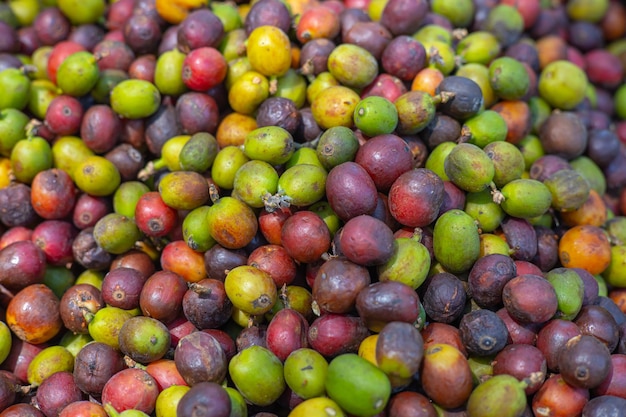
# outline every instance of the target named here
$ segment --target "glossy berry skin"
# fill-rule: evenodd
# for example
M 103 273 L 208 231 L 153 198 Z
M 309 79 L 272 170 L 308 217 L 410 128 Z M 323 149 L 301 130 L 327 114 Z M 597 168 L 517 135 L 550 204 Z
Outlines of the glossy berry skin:
M 81 230 L 86 228 L 95 226 L 96 222 L 111 211 L 112 207 L 110 200 L 106 197 L 98 197 L 83 193 L 78 196 L 72 212 L 72 220 L 75 227 Z
M 182 71 L 182 77 L 183 81 L 188 88 L 197 91 L 206 91 L 221 83 L 225 79 L 227 72 L 227 63 L 224 57 L 217 49 L 210 47 L 201 47 L 190 52 L 184 59 Z
M 76 134 L 80 129 L 82 118 L 84 113 L 83 108 L 79 100 L 74 97 L 66 95 L 61 95 L 52 99 L 46 111 L 45 123 L 53 133 L 63 136 Z
M 39 172 L 34 178 L 31 185 L 31 204 L 35 212 L 44 219 L 62 219 L 72 213 L 77 196 L 76 188 L 68 173 L 60 169 L 52 168 Z
M 47 220 L 40 223 L 35 227 L 31 238 L 34 243 L 41 248 L 45 254 L 47 263 L 51 265 L 58 265 L 56 266 L 66 265 L 73 260 L 72 247 L 73 240 L 76 234 L 76 230 L 70 222 L 62 220 Z
M 140 230 L 149 236 L 158 237 L 162 237 L 170 233 L 177 223 L 177 211 L 164 203 L 159 193 L 155 191 L 151 191 L 141 196 L 138 201 L 135 210 L 135 221 Z
M 389 208 L 392 216 L 403 225 L 411 227 L 424 227 L 435 221 L 439 214 L 440 208 L 444 198 L 445 193 L 443 181 L 431 170 L 423 168 L 417 168 L 406 172 L 400 175 L 392 185 L 389 192 Z
M 58 334 L 63 325 L 59 312 L 59 300 L 49 287 L 43 284 L 36 284 L 28 286 L 16 294 L 9 303 L 6 310 L 6 323 L 17 337 L 24 342 L 32 344 L 40 344 L 48 341 Z
M 33 284 L 40 284 L 44 281 L 46 266 L 46 254 L 31 240 L 20 240 L 7 245 L 0 252 L 0 284 L 11 292 L 16 293 L 24 288 Z
M 281 241 L 283 246 L 289 255 L 298 262 L 305 263 L 311 263 L 317 261 L 323 254 L 329 250 L 331 242 L 330 233 L 328 228 L 322 219 L 316 214 L 308 210 L 302 210 L 291 215 L 284 223 L 281 233 Z

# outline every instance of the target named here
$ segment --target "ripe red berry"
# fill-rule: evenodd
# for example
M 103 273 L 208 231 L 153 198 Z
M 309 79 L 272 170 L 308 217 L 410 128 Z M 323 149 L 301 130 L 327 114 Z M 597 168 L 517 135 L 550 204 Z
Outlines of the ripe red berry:
M 177 223 L 177 211 L 164 203 L 159 193 L 154 191 L 142 195 L 138 200 L 135 211 L 135 221 L 139 229 L 147 235 L 155 237 L 162 237 L 170 233 Z
M 221 83 L 225 79 L 227 72 L 227 62 L 220 52 L 214 48 L 210 47 L 202 47 L 191 51 L 186 57 L 183 64 L 182 75 L 183 81 L 188 88 L 197 91 L 205 91 L 210 89 Z

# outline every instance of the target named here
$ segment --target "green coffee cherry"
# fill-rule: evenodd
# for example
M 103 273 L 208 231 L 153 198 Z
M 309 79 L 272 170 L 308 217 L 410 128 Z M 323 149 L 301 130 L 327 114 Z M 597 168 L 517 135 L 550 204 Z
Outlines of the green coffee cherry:
M 286 163 L 292 155 L 295 150 L 295 144 L 293 138 L 289 132 L 283 128 L 278 126 L 268 126 L 254 129 L 246 136 L 243 148 L 245 155 L 249 158 L 263 161 L 273 165 L 280 165 Z
M 73 54 L 66 58 L 59 67 L 57 73 L 57 84 L 63 91 L 66 94 L 78 97 L 89 93 L 95 86 L 98 81 L 100 73 L 96 58 L 94 55 L 86 51 L 81 51 Z
M 156 86 L 148 81 L 136 79 L 130 79 L 121 82 L 115 86 L 111 92 L 110 100 L 112 109 L 121 116 L 130 119 L 137 119 L 149 117 L 158 110 L 161 100 L 161 96 L 159 91 Z
M 398 123 L 398 111 L 392 102 L 383 97 L 377 96 L 370 96 L 361 100 L 357 105 L 354 112 L 354 120 L 355 126 L 363 132 L 367 136 L 371 137 L 383 134 L 389 134 L 394 131 Z

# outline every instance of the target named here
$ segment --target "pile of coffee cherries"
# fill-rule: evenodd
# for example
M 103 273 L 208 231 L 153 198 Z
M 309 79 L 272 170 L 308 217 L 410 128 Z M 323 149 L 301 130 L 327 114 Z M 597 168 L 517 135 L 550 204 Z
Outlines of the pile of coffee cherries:
M 9 0 L 0 6 L 0 417 L 286 417 L 585 417 L 626 416 L 626 5 L 614 0 L 238 0 Z

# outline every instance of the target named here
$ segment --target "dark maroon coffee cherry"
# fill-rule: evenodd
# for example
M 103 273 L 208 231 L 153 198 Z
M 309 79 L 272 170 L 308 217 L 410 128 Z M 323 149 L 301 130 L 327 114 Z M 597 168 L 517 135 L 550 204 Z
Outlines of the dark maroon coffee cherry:
M 0 71 L 2 71 L 8 68 L 21 68 L 23 65 L 22 60 L 21 62 L 15 55 L 7 53 L 0 53 Z
M 177 117 L 175 107 L 168 101 L 164 100 L 157 111 L 145 121 L 145 143 L 152 154 L 160 156 L 162 146 L 171 137 L 182 134 L 182 129 Z
M 611 353 L 614 351 L 619 341 L 619 328 L 615 319 L 606 308 L 599 305 L 587 305 L 582 307 L 574 322 L 583 334 L 594 336 L 605 344 Z
M 313 299 L 322 311 L 341 314 L 350 312 L 354 309 L 356 302 L 356 298 L 361 291 L 370 284 L 371 280 L 369 272 L 365 267 L 350 261 L 342 257 L 332 258 L 322 264 L 317 273 L 312 291 Z
M 192 135 L 199 132 L 207 132 L 215 135 L 218 126 L 220 111 L 216 100 L 207 93 L 197 92 L 188 92 L 183 94 L 177 99 L 175 108 L 178 121 L 184 134 Z
M 541 126 L 539 134 L 540 139 L 545 152 L 549 154 L 560 156 L 567 160 L 570 160 L 583 154 L 587 146 L 588 140 L 588 133 L 586 127 L 575 113 L 564 111 L 560 112 L 552 113 Z
M 501 227 L 507 242 L 513 250 L 511 257 L 515 260 L 531 261 L 537 253 L 537 237 L 535 229 L 528 220 L 514 217 L 506 217 L 501 223 Z
M 567 28 L 568 39 L 568 43 L 582 52 L 586 52 L 596 48 L 601 48 L 604 42 L 604 38 L 601 27 L 591 22 L 581 21 L 570 22 Z
M 232 359 L 233 356 L 237 353 L 237 349 L 235 341 L 230 335 L 223 330 L 217 329 L 204 329 L 200 331 L 202 331 L 209 334 L 215 338 L 220 344 L 225 353 L 228 360 Z
M 244 26 L 247 36 L 256 28 L 263 25 L 271 25 L 277 27 L 287 34 L 291 28 L 292 20 L 291 15 L 285 4 L 278 0 L 261 0 L 254 3 L 247 14 L 244 22 Z
M 146 279 L 140 271 L 132 268 L 121 267 L 109 271 L 105 276 L 102 283 L 102 297 L 106 304 L 126 310 L 130 310 L 139 307 L 139 301 L 142 288 Z
M 0 21 L 0 53 L 5 53 L 9 54 L 17 52 L 20 50 L 19 40 L 17 31 L 7 23 L 3 21 Z M 33 31 L 34 35 L 36 33 Z
M 14 242 L 0 250 L 0 284 L 12 291 L 16 292 L 30 285 L 42 283 L 44 278 L 46 266 L 46 254 L 35 243 L 29 240 L 23 240 Z
M 546 359 L 548 369 L 553 372 L 557 373 L 560 371 L 559 364 L 560 351 L 567 342 L 574 337 L 581 335 L 580 329 L 573 322 L 560 319 L 552 319 L 541 328 L 537 335 L 536 346 L 543 354 Z
M 582 411 L 582 415 L 586 417 L 601 417 L 614 415 L 621 417 L 624 415 L 624 410 L 626 410 L 626 399 L 611 395 L 600 395 L 589 400 L 585 405 Z
M 512 258 L 508 256 L 500 254 L 490 254 L 478 259 L 473 266 L 468 276 L 469 292 L 472 298 L 480 307 L 490 309 L 496 309 L 502 306 L 502 291 L 507 282 L 517 276 L 517 268 Z
M 136 13 L 126 22 L 123 29 L 124 41 L 132 50 L 135 54 L 140 55 L 155 52 L 161 38 L 162 34 L 161 28 L 158 21 L 144 14 Z
M 409 145 L 401 137 L 391 134 L 385 134 L 372 137 L 360 146 L 355 156 L 354 161 L 365 169 L 374 182 L 378 191 L 383 192 L 387 192 L 398 177 L 413 168 L 413 157 Z
M 386 3 L 379 21 L 388 28 L 394 36 L 403 35 L 413 35 L 423 23 L 428 11 L 428 5 L 426 0 L 392 0 Z
M 620 307 L 613 299 L 603 295 L 598 295 L 597 299 L 595 300 L 593 304 L 603 308 L 612 316 L 618 326 L 620 326 L 626 322 L 626 315 L 620 308 Z
M 306 107 L 299 110 L 302 117 L 302 122 L 299 130 L 294 138 L 297 142 L 301 143 L 306 142 L 311 142 L 315 140 L 323 132 L 315 120 L 312 114 L 310 107 Z
M 88 194 L 84 193 L 79 195 L 74 206 L 72 214 L 72 220 L 75 227 L 80 230 L 95 226 L 96 222 L 105 215 L 112 211 L 112 204 L 109 198 L 92 196 Z
M 566 159 L 557 155 L 548 154 L 539 158 L 532 163 L 529 172 L 530 179 L 534 179 L 542 182 L 558 171 L 564 169 L 573 169 Z
M 492 363 L 494 375 L 506 374 L 511 375 L 522 381 L 528 381 L 528 385 L 525 389 L 527 395 L 531 395 L 540 388 L 547 375 L 547 362 L 542 352 L 536 347 L 530 344 L 509 344 L 502 349 L 495 357 Z
M 532 262 L 537 265 L 542 271 L 549 271 L 557 265 L 558 259 L 558 236 L 552 229 L 541 226 L 534 226 L 537 238 L 537 252 Z
M 600 385 L 608 376 L 612 368 L 611 356 L 605 344 L 593 336 L 583 334 L 572 338 L 568 340 L 560 351 L 558 362 L 561 376 L 569 384 L 576 387 L 591 389 Z
M 177 345 L 174 354 L 174 359 L 176 363 L 176 367 L 185 381 L 191 386 L 203 382 L 214 382 L 221 383 L 225 378 L 227 371 L 227 364 L 225 354 L 219 343 L 214 337 L 207 333 L 199 331 L 195 331 L 182 338 Z
M 537 333 L 540 329 L 540 325 L 531 323 L 522 323 L 512 318 L 506 309 L 503 307 L 496 311 L 496 313 L 504 322 L 509 333 L 508 343 L 534 344 L 537 338 Z
M 52 46 L 66 39 L 70 33 L 71 27 L 70 21 L 68 19 L 61 11 L 58 7 L 49 7 L 40 11 L 33 23 L 36 35 L 42 45 Z
M 176 411 L 177 415 L 182 416 L 207 417 L 228 417 L 231 412 L 231 402 L 230 397 L 226 390 L 219 384 L 214 382 L 201 382 L 194 385 L 185 393 L 178 403 Z
M 342 37 L 343 42 L 353 44 L 362 47 L 368 51 L 378 60 L 380 60 L 384 50 L 393 38 L 393 36 L 387 28 L 379 22 L 356 22 Z
M 318 39 L 313 39 L 307 42 L 302 46 L 300 56 L 300 71 L 306 75 L 317 75 L 328 70 L 327 61 L 328 61 L 328 57 L 336 45 L 333 41 L 325 38 L 320 38 Z
M 331 236 L 327 225 L 316 213 L 308 210 L 301 210 L 288 217 L 283 226 L 281 233 L 281 241 L 289 256 L 298 262 L 309 263 L 314 262 L 320 259 L 324 253 L 327 253 L 331 245 Z
M 519 41 L 506 48 L 505 52 L 505 56 L 511 57 L 517 60 L 530 66 L 534 71 L 539 72 L 540 68 L 539 54 L 536 47 L 530 43 L 522 41 Z
M 130 181 L 137 178 L 138 174 L 145 165 L 144 155 L 141 152 L 131 145 L 127 143 L 120 143 L 104 155 L 106 159 L 113 163 L 118 170 L 120 174 L 122 181 Z
M 266 340 L 266 345 L 268 349 L 284 362 L 290 354 L 296 350 L 308 347 L 308 336 L 309 324 L 304 316 L 297 311 L 290 308 L 285 308 L 275 313 L 267 327 Z
M 290 99 L 281 97 L 270 97 L 263 102 L 259 107 L 257 111 L 256 119 L 258 127 L 271 126 L 278 126 L 288 131 L 291 135 L 295 135 L 300 127 L 302 117 L 294 102 Z
M 130 46 L 123 42 L 108 40 L 103 40 L 93 47 L 93 52 L 98 60 L 98 66 L 101 71 L 108 69 L 115 69 L 123 71 L 127 71 L 131 64 L 135 58 L 135 54 L 133 50 Z
M 383 328 L 385 324 L 394 321 L 401 321 L 410 323 L 414 323 L 418 320 L 421 308 L 419 298 L 416 292 L 409 286 L 400 282 L 394 281 L 383 281 L 374 283 L 361 290 L 357 296 L 356 301 L 356 308 L 359 315 L 364 321 L 367 327 L 373 331 L 379 331 Z
M 375 183 L 364 168 L 355 162 L 344 162 L 332 168 L 328 175 L 326 183 L 326 192 L 328 201 L 335 213 L 344 221 L 359 215 L 372 213 L 377 206 L 378 193 Z
M 154 83 L 154 75 L 156 67 L 156 59 L 155 55 L 151 54 L 142 55 L 133 60 L 133 61 L 129 67 L 128 72 L 129 77 L 135 79 L 139 79 L 147 81 Z
M 93 51 L 94 47 L 100 42 L 104 39 L 105 34 L 104 29 L 100 26 L 96 24 L 81 24 L 83 25 L 76 26 L 70 33 L 67 40 L 77 43 L 83 46 L 87 51 Z
M 382 53 L 381 60 L 384 70 L 388 73 L 395 76 L 404 81 L 412 81 L 420 70 L 423 69 L 426 63 L 426 52 L 424 47 L 421 43 L 410 36 L 406 35 L 402 35 L 392 39 L 387 45 Z
M 455 275 L 445 272 L 441 272 L 432 276 L 428 282 L 423 297 L 423 305 L 427 315 L 434 321 L 449 324 L 454 322 L 462 316 L 465 308 L 467 297 L 463 284 Z
M 101 308 L 105 306 L 104 300 L 102 298 L 100 290 L 89 284 L 76 284 L 66 290 L 61 298 L 59 311 L 65 327 L 74 333 L 79 334 L 88 334 L 88 314 L 94 314 Z
M 610 164 L 619 152 L 620 144 L 619 139 L 616 133 L 609 129 L 601 129 L 599 130 L 593 130 L 589 132 L 586 154 L 590 158 L 600 167 L 604 167 Z
M 26 27 L 22 27 L 17 30 L 18 44 L 19 51 L 23 54 L 31 56 L 36 50 L 42 46 L 33 26 L 27 26 Z
M 267 331 L 267 324 L 254 324 L 242 330 L 237 337 L 235 341 L 237 351 L 239 352 L 251 346 L 258 346 L 267 347 L 266 339 Z
M 224 35 L 224 28 L 220 19 L 209 9 L 205 8 L 196 10 L 190 13 L 180 25 L 177 34 L 178 48 L 185 53 L 201 47 L 212 47 L 217 48 Z
M 371 21 L 371 19 L 365 10 L 357 8 L 346 8 L 342 10 L 339 16 L 340 20 L 341 34 L 342 39 L 348 31 L 352 28 L 352 26 L 358 22 L 366 22 Z
M 182 301 L 184 296 L 187 291 L 187 282 L 179 275 L 170 271 L 158 271 L 148 277 L 141 290 L 139 301 L 139 305 L 143 315 L 154 318 L 168 324 L 179 318 L 183 308 Z
M 4 410 L 8 408 L 14 404 L 17 397 L 17 384 L 12 381 L 8 375 L 2 374 L 0 377 L 0 407 Z
M 72 373 L 65 371 L 57 372 L 44 379 L 37 389 L 36 394 L 36 403 L 40 410 L 47 416 L 57 416 L 63 408 L 72 403 L 84 399 L 84 394 L 76 383 Z
M 528 323 L 542 323 L 551 319 L 557 311 L 558 305 L 556 292 L 551 283 L 541 276 L 530 274 L 524 274 L 517 276 L 506 283 L 503 289 L 502 296 L 503 302 L 506 309 L 513 318 L 521 322 Z
M 156 56 L 159 56 L 166 52 L 177 48 L 178 44 L 178 33 L 179 25 L 172 25 L 166 29 L 163 33 L 157 49 Z
M 484 309 L 480 309 L 469 312 L 462 317 L 459 326 L 462 341 L 467 351 L 478 356 L 486 356 L 493 355 L 501 351 L 507 345 L 508 332 L 507 328 L 501 318 L 493 311 Z
M 182 300 L 182 305 L 185 316 L 196 328 L 201 329 L 219 328 L 228 321 L 232 314 L 233 307 L 231 302 L 228 298 L 225 291 L 223 282 L 216 279 L 207 278 L 190 285 Z
M 450 210 L 455 209 L 462 210 L 465 206 L 466 196 L 465 192 L 458 187 L 450 181 L 444 181 L 444 196 L 443 201 L 440 207 L 439 213 L 440 215 Z
M 308 340 L 311 347 L 327 358 L 331 358 L 344 353 L 356 353 L 361 342 L 369 335 L 369 331 L 360 317 L 356 317 L 329 313 L 319 317 L 312 322 L 309 328 Z
M 227 272 L 236 267 L 247 264 L 247 255 L 243 249 L 227 249 L 220 245 L 216 244 L 204 253 L 204 261 L 208 276 L 224 282 Z
M 357 264 L 365 266 L 371 266 L 380 265 L 388 261 L 393 255 L 395 247 L 393 232 L 384 222 L 369 215 L 365 214 L 351 218 L 338 233 L 340 251 L 351 261 Z
M 39 218 L 31 203 L 31 189 L 28 185 L 21 183 L 15 183 L 0 189 L 0 220 L 6 227 L 22 226 L 29 227 L 35 225 Z
M 438 112 L 427 126 L 423 130 L 419 132 L 419 136 L 431 151 L 435 147 L 444 142 L 456 142 L 461 135 L 461 124 L 454 118 Z
M 483 104 L 483 98 L 482 91 L 476 82 L 468 78 L 457 76 L 449 76 L 444 78 L 436 89 L 436 94 L 442 94 L 442 101 L 438 108 L 438 110 L 460 121 L 463 121 L 479 112 Z
M 93 342 L 84 346 L 76 355 L 73 373 L 76 384 L 83 392 L 89 395 L 99 397 L 105 384 L 113 375 L 126 367 L 121 352 L 110 346 L 104 343 L 98 342 Z

